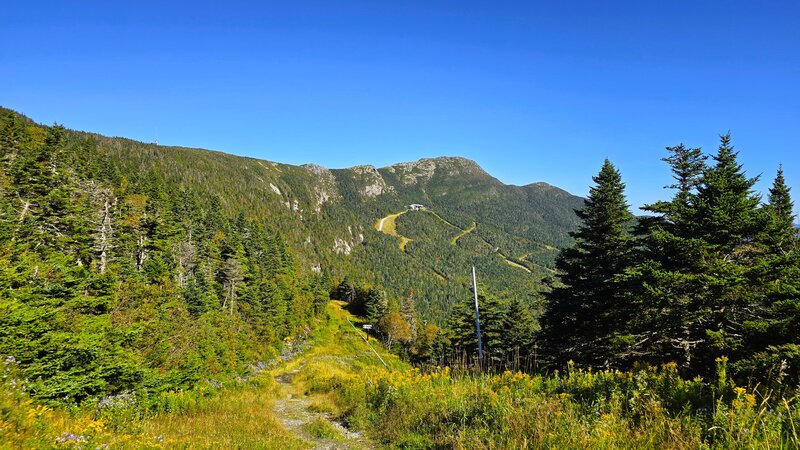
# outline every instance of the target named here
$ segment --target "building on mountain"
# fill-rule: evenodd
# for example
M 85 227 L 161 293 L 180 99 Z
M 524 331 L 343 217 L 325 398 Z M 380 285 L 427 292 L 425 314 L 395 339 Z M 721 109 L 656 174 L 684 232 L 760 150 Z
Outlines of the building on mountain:
M 407 205 L 407 208 L 411 210 L 417 211 L 426 209 L 426 207 L 424 205 L 420 204 L 409 204 L 411 205 Z

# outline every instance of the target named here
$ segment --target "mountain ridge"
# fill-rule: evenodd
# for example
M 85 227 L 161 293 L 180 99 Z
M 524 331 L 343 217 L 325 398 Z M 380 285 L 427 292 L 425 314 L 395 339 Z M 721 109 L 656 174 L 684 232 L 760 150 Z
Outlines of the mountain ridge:
M 239 214 L 268 223 L 297 254 L 299 270 L 330 272 L 334 278 L 358 278 L 386 289 L 392 297 L 414 295 L 423 316 L 442 321 L 456 299 L 468 294 L 467 267 L 476 265 L 490 289 L 505 295 L 535 297 L 557 251 L 573 241 L 568 233 L 578 225 L 574 210 L 582 205 L 582 199 L 548 183 L 536 182 L 523 186 L 507 185 L 485 171 L 477 162 L 460 156 L 443 156 L 396 163 L 379 168 L 368 164 L 339 169 L 313 164 L 293 165 L 212 150 L 145 143 L 127 138 L 107 137 L 96 133 L 68 130 L 74 146 L 92 146 L 119 171 L 120 175 L 131 180 L 147 178 L 172 190 L 192 191 L 219 202 L 220 207 L 231 216 Z M 376 220 L 420 202 L 463 231 L 475 223 L 476 231 L 450 245 L 455 229 L 423 215 L 409 213 L 397 219 L 398 234 L 414 238 L 407 248 L 399 249 L 394 238 L 375 229 Z M 523 265 L 531 274 L 507 264 L 508 258 Z M 31 123 L 36 122 L 8 109 Z
M 458 155 L 449 155 L 427 156 L 421 157 L 415 160 L 401 161 L 381 166 L 369 163 L 359 164 L 342 167 L 328 167 L 315 162 L 310 162 L 295 164 L 276 161 L 248 155 L 239 154 L 234 152 L 203 147 L 196 147 L 148 142 L 124 136 L 109 136 L 101 133 L 71 128 L 66 129 L 72 132 L 81 133 L 104 139 L 115 139 L 129 141 L 146 146 L 154 146 L 167 149 L 183 150 L 207 152 L 284 166 L 299 167 L 307 168 L 313 171 L 326 170 L 324 171 L 347 170 L 362 168 L 372 168 L 378 170 L 383 170 L 412 167 L 427 163 L 434 163 L 451 162 L 473 167 L 484 174 L 496 180 L 502 185 L 514 187 L 545 186 L 555 188 L 571 195 L 575 195 L 555 185 L 542 181 L 535 181 L 522 185 L 504 182 L 487 171 L 474 159 Z M 48 126 L 37 121 L 16 110 L 0 105 L 0 112 L 12 113 L 31 123 L 43 126 Z M 63 125 L 56 122 L 54 125 Z

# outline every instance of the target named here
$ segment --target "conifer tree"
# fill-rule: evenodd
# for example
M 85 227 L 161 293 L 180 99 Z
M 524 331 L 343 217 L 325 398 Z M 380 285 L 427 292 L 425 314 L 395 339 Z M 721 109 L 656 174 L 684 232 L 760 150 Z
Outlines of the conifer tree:
M 339 284 L 334 291 L 333 298 L 343 301 L 349 304 L 354 303 L 356 299 L 356 289 L 351 280 L 345 277 Z
M 749 290 L 757 292 L 757 301 L 747 307 L 754 313 L 743 322 L 744 343 L 732 368 L 743 377 L 759 379 L 776 387 L 785 381 L 794 384 L 800 382 L 800 257 L 797 252 L 798 244 L 797 230 L 794 225 L 793 203 L 783 175 L 783 169 L 779 167 L 777 175 L 769 191 L 768 202 L 763 208 L 765 222 L 758 237 L 766 251 L 757 257 L 748 273 Z
M 694 233 L 703 245 L 699 249 L 699 260 L 702 265 L 695 270 L 702 275 L 702 302 L 693 308 L 701 313 L 703 334 L 697 334 L 696 339 L 705 339 L 697 349 L 695 371 L 708 374 L 713 370 L 715 357 L 725 355 L 735 356 L 736 350 L 744 346 L 742 323 L 753 318 L 760 289 L 747 283 L 747 271 L 753 266 L 760 251 L 755 244 L 755 239 L 764 223 L 763 216 L 759 210 L 760 197 L 751 190 L 758 178 L 748 178 L 737 160 L 738 153 L 731 146 L 730 133 L 720 137 L 720 144 L 717 154 L 713 158 L 716 164 L 704 173 L 693 204 L 693 219 Z
M 485 357 L 499 363 L 504 360 L 504 356 L 507 350 L 505 343 L 507 303 L 496 296 L 488 293 L 483 285 L 478 286 L 478 303 L 479 307 L 482 344 Z M 449 322 L 451 344 L 458 353 L 466 353 L 468 357 L 476 357 L 478 350 L 478 343 L 475 324 L 474 298 L 470 296 L 464 298 L 457 306 Z
M 764 222 L 758 208 L 759 198 L 751 190 L 756 180 L 747 177 L 731 144 L 730 134 L 720 137 L 720 145 L 712 167 L 706 167 L 695 183 L 680 183 L 687 166 L 682 158 L 667 158 L 679 183 L 669 187 L 678 189 L 672 200 L 647 209 L 662 215 L 637 231 L 640 236 L 640 255 L 635 274 L 637 312 L 630 325 L 635 343 L 629 357 L 656 363 L 675 360 L 687 373 L 708 375 L 713 374 L 716 356 L 732 356 L 747 346 L 743 324 L 757 319 L 763 309 L 759 304 L 757 286 L 748 282 L 748 273 L 760 254 L 754 240 Z
M 125 391 L 153 393 L 191 387 L 204 377 L 240 373 L 257 360 L 274 353 L 268 347 L 280 345 L 284 337 L 308 323 L 315 310 L 313 289 L 293 271 L 291 254 L 279 238 L 267 240 L 267 226 L 223 210 L 219 199 L 203 189 L 186 192 L 163 171 L 130 169 L 103 153 L 108 144 L 94 136 L 81 137 L 58 126 L 43 127 L 18 119 L 15 114 L 0 108 L 0 312 L 0 353 L 17 357 L 24 376 L 31 379 L 30 393 L 37 398 L 70 404 Z
M 738 153 L 731 144 L 730 133 L 720 136 L 720 144 L 717 154 L 713 156 L 715 165 L 707 169 L 702 176 L 697 195 L 693 199 L 693 231 L 696 237 L 701 238 L 711 246 L 710 251 L 728 253 L 741 246 L 749 239 L 753 237 L 759 225 L 760 216 L 758 210 L 760 198 L 751 191 L 759 177 L 748 178 L 737 160 Z
M 361 290 L 358 296 L 362 297 L 361 303 L 363 303 L 363 311 L 365 316 L 372 324 L 376 324 L 381 318 L 388 313 L 389 305 L 387 297 L 384 291 L 370 287 Z
M 665 187 L 677 190 L 672 200 L 668 202 L 661 201 L 641 208 L 647 211 L 659 214 L 658 218 L 662 221 L 659 225 L 668 224 L 680 229 L 682 218 L 686 213 L 691 200 L 706 168 L 705 162 L 707 158 L 700 148 L 687 148 L 683 143 L 673 147 L 665 148 L 671 155 L 661 159 L 670 165 L 675 183 Z M 684 232 L 687 230 L 678 230 Z
M 782 167 L 779 167 L 777 174 L 772 186 L 769 190 L 768 203 L 764 206 L 767 222 L 762 239 L 770 252 L 786 254 L 796 250 L 797 242 L 797 230 L 794 223 L 795 217 L 793 210 L 794 205 L 790 196 L 790 189 L 786 184 Z
M 538 326 L 529 306 L 525 302 L 518 298 L 514 298 L 509 302 L 508 309 L 506 313 L 506 320 L 503 346 L 509 354 L 513 368 L 519 369 L 521 364 L 528 356 L 532 354 L 535 336 Z
M 591 188 L 583 209 L 576 212 L 582 221 L 577 231 L 571 234 L 577 240 L 574 246 L 561 252 L 556 265 L 562 285 L 554 288 L 547 296 L 549 302 L 548 309 L 542 319 L 541 347 L 548 353 L 551 364 L 559 367 L 571 359 L 580 365 L 605 366 L 613 356 L 611 349 L 615 339 L 626 324 L 629 307 L 624 292 L 623 276 L 630 265 L 631 242 L 628 235 L 633 217 L 629 211 L 624 192 L 625 186 L 618 171 L 607 159 L 598 175 L 592 178 L 596 185 Z
M 324 275 L 314 277 L 312 281 L 312 290 L 314 297 L 314 301 L 313 305 L 315 314 L 321 314 L 330 300 L 330 288 Z
M 695 305 L 700 304 L 698 296 L 702 289 L 696 272 L 701 256 L 698 251 L 704 247 L 703 241 L 693 236 L 695 214 L 693 205 L 704 174 L 707 169 L 705 156 L 700 148 L 689 148 L 682 144 L 665 148 L 671 155 L 661 159 L 670 166 L 675 183 L 664 187 L 677 191 L 669 201 L 659 201 L 650 205 L 645 205 L 642 209 L 655 215 L 642 217 L 636 227 L 636 262 L 630 280 L 633 287 L 632 298 L 635 312 L 628 326 L 630 333 L 629 344 L 621 360 L 628 364 L 636 360 L 645 361 L 655 364 L 665 361 L 675 361 L 687 365 L 694 347 L 703 340 L 696 335 L 703 333 L 693 329 L 702 322 L 696 315 Z

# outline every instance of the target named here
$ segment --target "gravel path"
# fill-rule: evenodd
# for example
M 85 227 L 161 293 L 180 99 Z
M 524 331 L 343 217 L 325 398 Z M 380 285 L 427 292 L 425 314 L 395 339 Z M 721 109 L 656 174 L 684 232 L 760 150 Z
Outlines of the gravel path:
M 275 402 L 274 409 L 276 414 L 282 421 L 286 428 L 312 444 L 315 449 L 329 450 L 350 449 L 371 449 L 376 448 L 360 433 L 350 431 L 342 424 L 325 414 L 312 411 L 310 407 L 310 399 L 302 393 L 300 389 L 292 383 L 293 377 L 300 369 L 278 374 L 275 379 L 281 387 L 281 395 Z M 337 431 L 340 437 L 334 439 L 318 438 L 309 433 L 307 426 L 320 419 L 329 423 L 331 427 Z

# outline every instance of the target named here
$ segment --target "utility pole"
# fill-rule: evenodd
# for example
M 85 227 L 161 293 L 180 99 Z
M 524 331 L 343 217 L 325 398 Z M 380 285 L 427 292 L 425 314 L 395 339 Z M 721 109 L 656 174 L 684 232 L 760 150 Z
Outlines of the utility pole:
M 480 321 L 478 299 L 478 295 L 476 277 L 475 267 L 472 265 L 472 271 L 473 287 L 475 306 L 475 316 L 476 330 L 478 345 L 478 350 L 479 360 L 482 365 L 483 360 L 482 337 L 481 339 Z

